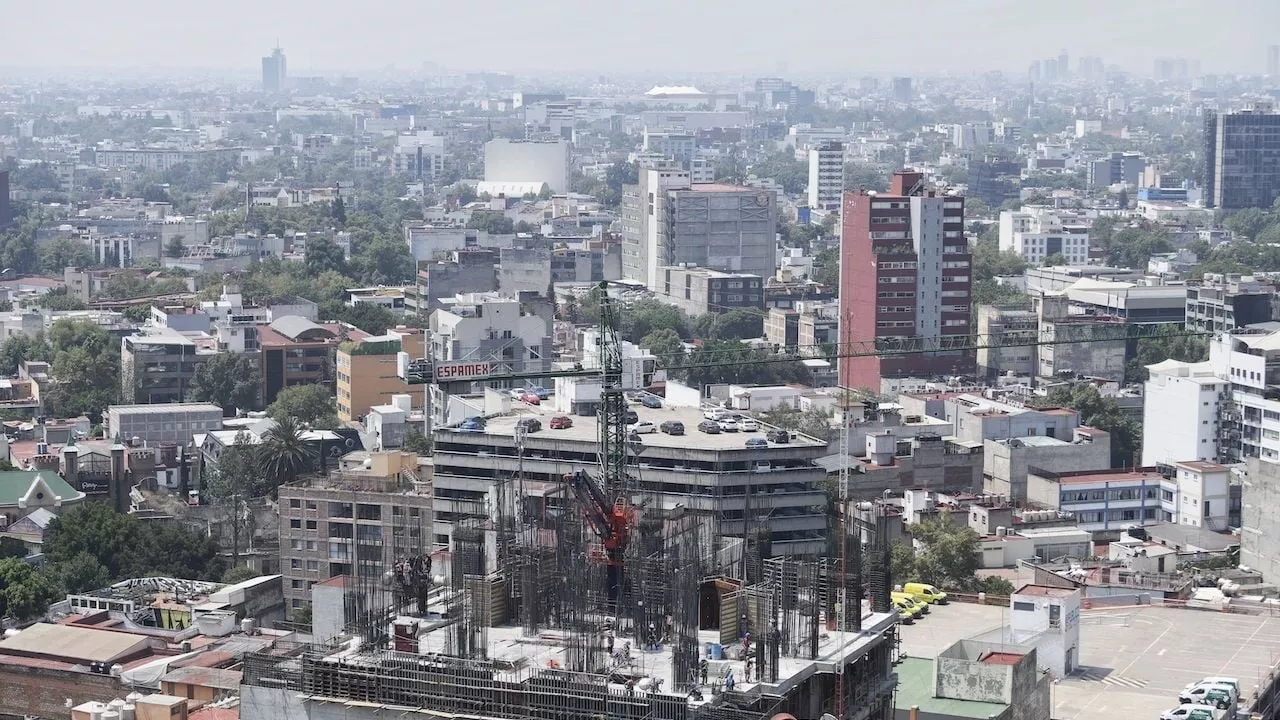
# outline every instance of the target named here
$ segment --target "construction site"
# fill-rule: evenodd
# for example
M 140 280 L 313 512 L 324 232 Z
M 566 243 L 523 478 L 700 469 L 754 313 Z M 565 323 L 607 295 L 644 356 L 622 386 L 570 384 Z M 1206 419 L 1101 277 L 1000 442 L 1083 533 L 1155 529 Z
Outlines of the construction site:
M 396 531 L 354 546 L 353 573 L 341 579 L 342 633 L 328 642 L 275 648 L 246 658 L 241 701 L 243 718 L 370 718 L 390 712 L 435 717 L 583 720 L 610 718 L 748 720 L 779 718 L 890 718 L 893 711 L 898 617 L 890 602 L 889 550 L 878 523 L 859 520 L 832 529 L 825 552 L 796 557 L 772 552 L 766 509 L 737 518 L 736 537 L 723 536 L 720 515 L 666 505 L 638 483 L 634 457 L 628 454 L 621 366 L 611 301 L 601 301 L 601 367 L 592 371 L 601 379 L 598 470 L 569 472 L 551 489 L 526 487 L 522 472 L 499 480 L 485 517 L 469 518 L 454 527 L 447 552 L 430 553 L 429 533 Z

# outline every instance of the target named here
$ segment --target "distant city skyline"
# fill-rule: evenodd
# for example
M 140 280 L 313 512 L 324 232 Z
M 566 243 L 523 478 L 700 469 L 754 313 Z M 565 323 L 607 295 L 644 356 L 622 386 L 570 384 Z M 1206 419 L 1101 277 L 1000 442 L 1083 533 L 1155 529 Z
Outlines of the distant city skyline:
M 986 70 L 1016 72 L 1065 48 L 1073 59 L 1092 55 L 1136 73 L 1149 74 L 1156 58 L 1180 56 L 1200 60 L 1203 72 L 1261 73 L 1267 71 L 1268 49 L 1280 35 L 1280 4 L 1265 0 L 1237 0 L 1215 3 L 1202 0 L 1141 0 L 1123 5 L 1102 0 L 1082 0 L 1064 9 L 1016 0 L 917 1 L 908 15 L 892 5 L 797 0 L 784 6 L 712 0 L 655 0 L 634 4 L 599 3 L 595 0 L 546 0 L 540 3 L 495 0 L 477 12 L 463 5 L 377 0 L 357 6 L 362 15 L 353 16 L 351 6 L 328 0 L 315 0 L 303 14 L 288 6 L 233 0 L 184 14 L 178 5 L 151 0 L 130 0 L 115 4 L 71 0 L 61 3 L 30 4 L 6 18 L 5 44 L 0 47 L 0 68 L 202 68 L 258 72 L 261 57 L 279 44 L 288 55 L 292 73 L 398 69 L 417 72 L 426 62 L 444 67 L 535 74 L 541 71 L 628 72 L 640 66 L 655 73 L 776 72 L 783 62 L 790 72 L 962 74 Z

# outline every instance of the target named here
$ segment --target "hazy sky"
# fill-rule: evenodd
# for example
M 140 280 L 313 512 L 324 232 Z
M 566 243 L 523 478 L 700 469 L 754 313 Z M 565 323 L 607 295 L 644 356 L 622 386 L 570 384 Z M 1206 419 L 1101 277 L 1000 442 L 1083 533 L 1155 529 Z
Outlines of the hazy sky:
M 278 40 L 288 55 L 291 75 L 323 70 L 397 67 L 416 70 L 426 60 L 451 68 L 503 70 L 518 73 L 541 69 L 610 72 L 771 70 L 784 61 L 789 71 L 962 73 L 985 69 L 1024 70 L 1031 61 L 1067 49 L 1073 58 L 1090 55 L 1148 74 L 1154 57 L 1182 55 L 1201 59 L 1203 71 L 1263 72 L 1266 45 L 1280 43 L 1280 0 L 1080 0 L 1052 3 L 1041 0 L 779 0 L 448 0 L 311 0 L 307 2 L 152 0 L 47 0 L 40 2 L 0 0 L 0 67 L 221 68 L 258 72 L 260 59 Z

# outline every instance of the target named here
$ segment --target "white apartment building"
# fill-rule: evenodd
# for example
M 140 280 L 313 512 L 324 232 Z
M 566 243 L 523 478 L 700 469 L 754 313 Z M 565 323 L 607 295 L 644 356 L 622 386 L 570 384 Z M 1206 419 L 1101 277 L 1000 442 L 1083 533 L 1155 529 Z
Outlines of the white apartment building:
M 1039 265 L 1047 258 L 1056 255 L 1064 256 L 1067 265 L 1084 265 L 1088 262 L 1089 243 L 1087 222 L 1071 214 L 1044 207 L 1025 207 L 1016 211 L 1001 211 L 999 225 L 999 246 L 1002 251 L 1016 252 L 1028 263 Z
M 445 151 L 444 137 L 427 130 L 418 130 L 410 133 L 398 135 L 395 146 L 389 158 L 391 173 L 410 175 L 417 179 L 431 179 L 439 176 L 444 171 Z
M 1171 359 L 1147 367 L 1149 374 L 1144 389 L 1142 465 L 1148 467 L 1160 464 L 1169 465 L 1184 461 L 1218 461 L 1221 457 L 1220 438 L 1221 430 L 1219 420 L 1223 402 L 1227 399 L 1229 384 L 1217 375 L 1211 362 L 1189 363 Z
M 829 210 L 840 209 L 844 188 L 844 144 L 838 141 L 826 141 L 809 150 L 809 158 L 808 203 L 811 208 Z
M 1177 507 L 1176 514 L 1166 517 L 1166 521 L 1217 531 L 1227 531 L 1229 524 L 1229 484 L 1230 469 L 1212 462 L 1193 461 L 1177 463 L 1175 479 L 1177 487 L 1175 500 Z
M 570 147 L 569 143 L 561 139 L 546 141 L 495 139 L 485 143 L 485 165 L 484 178 L 485 182 L 510 183 L 530 183 L 545 184 L 554 192 L 563 192 L 568 190 Z
M 1266 462 L 1280 463 L 1280 333 L 1237 331 L 1218 335 L 1210 342 L 1210 358 L 1207 362 L 1190 364 L 1171 360 L 1147 367 L 1152 378 L 1145 384 L 1143 464 L 1207 461 L 1235 462 L 1252 456 Z M 1188 450 L 1194 446 L 1204 450 L 1194 454 Z
M 442 300 L 442 308 L 432 313 L 430 319 L 431 342 L 430 353 L 434 361 L 461 361 L 492 362 L 513 372 L 549 371 L 554 354 L 551 327 L 547 320 L 537 315 L 523 313 L 518 299 L 492 292 L 459 294 Z M 432 397 L 434 422 L 441 423 L 464 419 L 449 417 L 448 393 L 443 385 L 428 385 Z

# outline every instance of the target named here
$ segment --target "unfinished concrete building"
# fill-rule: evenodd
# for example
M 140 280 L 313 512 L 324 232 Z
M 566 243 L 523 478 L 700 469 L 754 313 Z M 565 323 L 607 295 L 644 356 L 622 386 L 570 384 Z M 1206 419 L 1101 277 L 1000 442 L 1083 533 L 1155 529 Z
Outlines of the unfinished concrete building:
M 606 549 L 584 541 L 584 524 L 571 512 L 548 511 L 549 521 L 509 505 L 522 522 L 496 508 L 494 519 L 457 529 L 445 567 L 427 568 L 431 586 L 413 603 L 397 562 L 385 582 L 347 577 L 343 601 L 349 635 L 325 646 L 300 646 L 246 657 L 240 716 L 246 720 L 277 718 L 376 720 L 389 712 L 400 716 L 567 720 L 618 718 L 665 720 L 763 720 L 784 712 L 798 717 L 891 718 L 896 617 L 887 601 L 891 581 L 882 562 L 868 563 L 869 600 L 862 600 L 862 549 L 848 534 L 835 556 L 804 561 L 768 555 L 767 534 L 752 540 L 716 539 L 705 519 L 677 512 L 640 520 L 625 564 L 609 565 Z M 873 561 L 888 552 L 876 547 Z

